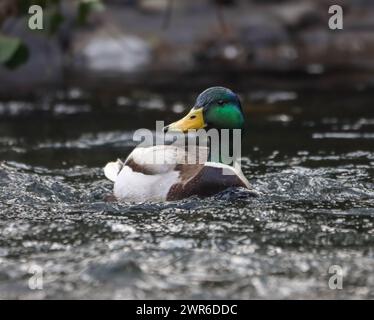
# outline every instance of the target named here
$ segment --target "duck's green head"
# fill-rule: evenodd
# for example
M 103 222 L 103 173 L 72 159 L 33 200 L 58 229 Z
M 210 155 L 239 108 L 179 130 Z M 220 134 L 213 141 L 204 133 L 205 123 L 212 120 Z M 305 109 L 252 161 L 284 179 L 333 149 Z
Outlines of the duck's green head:
M 163 129 L 166 131 L 179 131 L 186 132 L 192 129 L 198 130 L 204 128 L 208 129 L 212 128 L 221 129 L 242 129 L 244 124 L 244 116 L 242 110 L 240 101 L 237 95 L 232 91 L 223 87 L 211 87 L 202 92 L 197 98 L 194 106 L 186 116 L 180 120 L 171 124 Z

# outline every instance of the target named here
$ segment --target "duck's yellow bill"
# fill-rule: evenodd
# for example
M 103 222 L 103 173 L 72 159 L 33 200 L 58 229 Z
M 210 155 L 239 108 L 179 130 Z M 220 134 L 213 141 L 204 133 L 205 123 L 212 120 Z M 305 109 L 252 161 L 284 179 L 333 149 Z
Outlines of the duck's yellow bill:
M 204 121 L 203 112 L 203 108 L 198 108 L 200 109 L 193 109 L 183 118 L 171 124 L 167 127 L 168 131 L 177 131 L 186 132 L 189 130 L 195 129 L 196 130 L 204 128 L 206 125 Z

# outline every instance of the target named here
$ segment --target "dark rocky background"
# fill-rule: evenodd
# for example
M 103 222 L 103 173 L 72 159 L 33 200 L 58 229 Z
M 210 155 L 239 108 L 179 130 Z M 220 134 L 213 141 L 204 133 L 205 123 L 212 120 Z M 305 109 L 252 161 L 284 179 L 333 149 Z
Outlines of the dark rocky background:
M 331 89 L 337 87 L 364 88 L 373 84 L 374 58 L 374 2 L 369 0 L 305 0 L 301 1 L 279 0 L 186 1 L 152 0 L 107 0 L 105 11 L 92 15 L 89 20 L 89 25 L 83 28 L 73 28 L 73 1 L 63 1 L 63 9 L 67 17 L 57 35 L 53 37 L 27 29 L 25 18 L 10 18 L 5 20 L 2 26 L 2 33 L 20 36 L 30 47 L 30 59 L 26 64 L 15 70 L 0 69 L 0 95 L 7 96 L 33 93 L 50 88 L 73 85 L 94 88 L 104 80 L 121 90 L 140 85 L 167 88 L 171 85 L 180 87 L 203 86 L 226 79 L 241 86 L 280 88 L 292 87 L 297 88 L 314 87 Z M 344 12 L 344 30 L 330 30 L 328 26 L 328 7 L 334 4 L 342 5 Z

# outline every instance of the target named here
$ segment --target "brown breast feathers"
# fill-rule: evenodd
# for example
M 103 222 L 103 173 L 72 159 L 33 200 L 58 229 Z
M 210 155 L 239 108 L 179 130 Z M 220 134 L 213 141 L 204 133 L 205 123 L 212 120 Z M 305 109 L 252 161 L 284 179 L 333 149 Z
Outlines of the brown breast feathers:
M 244 182 L 236 175 L 224 175 L 222 172 L 222 168 L 199 165 L 178 165 L 175 169 L 179 171 L 181 180 L 179 183 L 173 185 L 169 191 L 166 199 L 170 201 L 175 200 L 179 200 L 194 195 L 202 197 L 210 196 L 222 191 L 230 187 L 242 187 L 247 188 Z

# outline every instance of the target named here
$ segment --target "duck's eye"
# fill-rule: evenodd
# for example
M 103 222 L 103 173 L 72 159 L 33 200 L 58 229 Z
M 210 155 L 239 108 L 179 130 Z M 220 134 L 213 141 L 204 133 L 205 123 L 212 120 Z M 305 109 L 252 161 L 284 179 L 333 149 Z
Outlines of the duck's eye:
M 217 104 L 218 102 L 218 105 L 223 105 L 224 103 L 224 101 L 222 100 L 218 100 Z
M 196 117 L 196 115 L 192 115 L 191 117 L 190 115 L 190 119 L 195 119 Z

